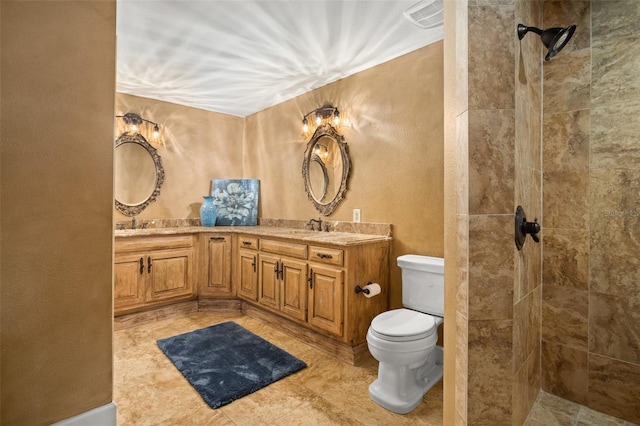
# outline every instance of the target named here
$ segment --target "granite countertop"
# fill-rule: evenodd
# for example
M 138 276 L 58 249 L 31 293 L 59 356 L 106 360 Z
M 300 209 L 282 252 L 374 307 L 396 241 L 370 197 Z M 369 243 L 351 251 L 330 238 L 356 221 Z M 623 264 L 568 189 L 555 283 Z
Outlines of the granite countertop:
M 376 235 L 346 232 L 322 232 L 296 228 L 265 226 L 257 225 L 259 226 L 226 226 L 204 227 L 196 226 L 160 228 L 115 230 L 114 237 L 132 237 L 164 235 L 208 233 L 218 233 L 249 234 L 261 237 L 275 237 L 284 239 L 288 239 L 310 243 L 321 243 L 348 246 L 380 241 L 391 241 L 392 237 L 385 235 Z

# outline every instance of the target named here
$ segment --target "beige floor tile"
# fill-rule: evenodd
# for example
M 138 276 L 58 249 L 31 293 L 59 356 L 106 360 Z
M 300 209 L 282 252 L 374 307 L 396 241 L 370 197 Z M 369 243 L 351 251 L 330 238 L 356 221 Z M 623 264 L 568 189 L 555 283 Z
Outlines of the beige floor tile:
M 372 358 L 357 367 L 342 362 L 260 321 L 236 312 L 194 312 L 164 320 L 116 331 L 114 335 L 114 401 L 117 405 L 119 426 L 140 425 L 251 425 L 402 425 L 442 425 L 442 383 L 439 384 L 426 395 L 423 403 L 413 412 L 403 416 L 387 411 L 369 399 L 368 386 L 377 378 L 377 362 Z M 156 340 L 231 320 L 306 362 L 309 367 L 216 410 L 210 408 L 157 346 Z
M 586 407 L 581 407 L 579 413 L 577 417 L 577 421 L 576 426 L 624 426 L 625 422 L 623 420 L 609 416 L 597 411 L 590 409 Z
M 281 425 L 329 426 L 336 425 L 415 425 L 442 426 L 442 407 L 443 389 L 441 381 L 426 394 L 421 404 L 409 414 L 399 415 L 384 409 L 371 401 L 368 395 L 368 387 L 377 377 L 377 361 L 371 357 L 358 367 L 347 364 L 296 339 L 271 326 L 237 312 L 193 312 L 168 319 L 119 330 L 114 333 L 114 401 L 117 406 L 117 421 L 120 426 L 165 425 L 169 426 L 230 425 L 240 426 Z M 157 346 L 156 340 L 225 322 L 233 321 L 306 362 L 307 368 L 216 410 L 210 408 Z M 581 426 L 632 425 L 549 394 L 541 392 L 525 423 L 528 426 L 553 426 L 576 425 Z

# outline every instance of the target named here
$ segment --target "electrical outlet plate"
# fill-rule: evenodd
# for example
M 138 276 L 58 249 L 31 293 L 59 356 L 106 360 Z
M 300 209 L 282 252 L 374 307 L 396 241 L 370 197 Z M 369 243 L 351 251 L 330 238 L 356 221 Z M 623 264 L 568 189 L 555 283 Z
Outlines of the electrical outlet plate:
M 360 223 L 361 221 L 361 210 L 359 209 L 353 209 L 353 222 L 356 223 Z

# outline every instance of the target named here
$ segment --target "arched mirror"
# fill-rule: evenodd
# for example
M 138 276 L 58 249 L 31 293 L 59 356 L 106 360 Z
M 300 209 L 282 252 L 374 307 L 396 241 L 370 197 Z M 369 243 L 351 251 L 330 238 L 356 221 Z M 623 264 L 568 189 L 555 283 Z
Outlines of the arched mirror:
M 160 157 L 157 153 L 156 149 L 152 147 L 142 135 L 134 133 L 125 133 L 116 139 L 115 146 L 115 182 L 114 195 L 116 209 L 126 216 L 135 216 L 144 210 L 150 203 L 154 202 L 160 193 L 160 189 L 164 179 L 164 171 Z
M 344 197 L 347 187 L 350 169 L 350 160 L 346 142 L 329 123 L 319 126 L 307 144 L 303 162 L 302 171 L 305 187 L 308 197 L 318 211 L 323 215 L 328 216 L 334 211 L 339 203 Z

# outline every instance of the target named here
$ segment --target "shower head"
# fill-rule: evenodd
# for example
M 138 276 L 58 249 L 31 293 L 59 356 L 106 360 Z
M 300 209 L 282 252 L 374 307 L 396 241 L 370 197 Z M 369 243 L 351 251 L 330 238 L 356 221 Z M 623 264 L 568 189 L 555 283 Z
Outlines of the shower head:
M 576 28 L 576 24 L 566 27 L 556 27 L 543 30 L 533 27 L 529 27 L 518 23 L 517 30 L 518 37 L 521 41 L 525 34 L 530 31 L 540 35 L 543 44 L 549 49 L 545 58 L 546 62 L 554 56 L 566 45 L 574 33 Z

